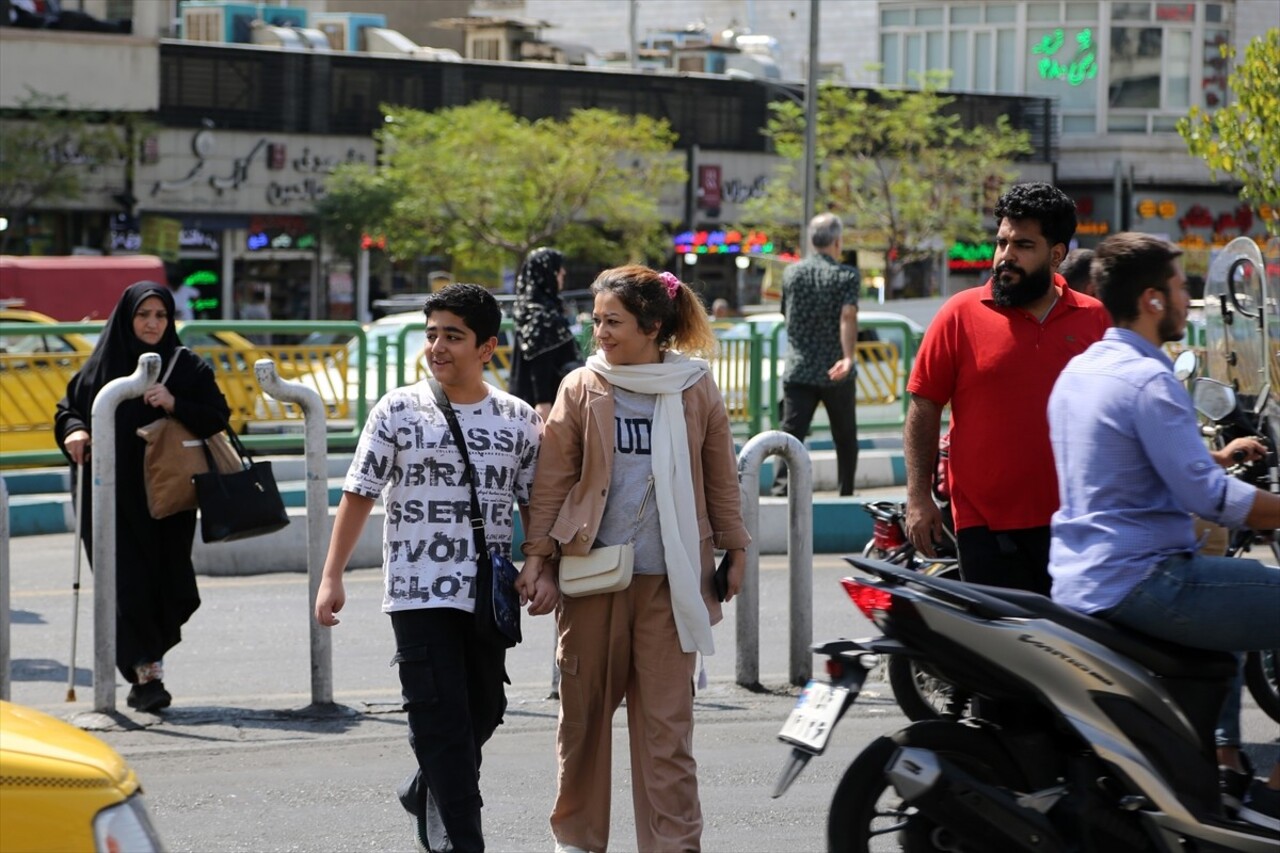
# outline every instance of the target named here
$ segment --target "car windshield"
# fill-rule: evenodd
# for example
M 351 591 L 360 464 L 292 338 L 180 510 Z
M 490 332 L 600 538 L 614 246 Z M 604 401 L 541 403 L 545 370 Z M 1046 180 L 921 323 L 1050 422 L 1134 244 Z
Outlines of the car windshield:
M 386 324 L 374 324 L 366 329 L 367 346 L 371 359 L 376 359 L 380 341 L 386 339 L 389 353 L 395 345 L 395 341 L 405 327 L 411 326 L 405 337 L 403 358 L 407 361 L 422 351 L 425 343 L 425 331 L 419 321 L 415 327 L 409 323 Z M 347 345 L 348 365 L 361 366 L 359 337 L 353 337 Z

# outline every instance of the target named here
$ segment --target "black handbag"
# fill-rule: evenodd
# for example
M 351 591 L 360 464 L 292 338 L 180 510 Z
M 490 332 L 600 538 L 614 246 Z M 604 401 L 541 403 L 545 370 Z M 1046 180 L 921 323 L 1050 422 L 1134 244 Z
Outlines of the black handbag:
M 477 561 L 475 618 L 478 635 L 484 640 L 510 649 L 522 641 L 520 600 L 515 584 L 519 572 L 515 565 L 500 549 L 488 547 L 484 518 L 476 489 L 476 476 L 456 414 L 438 381 L 430 378 L 429 383 L 437 405 L 445 416 L 455 443 L 463 460 L 466 478 L 470 487 L 470 518 Z
M 227 429 L 226 433 L 241 460 L 243 468 L 229 473 L 220 473 L 210 460 L 210 471 L 193 476 L 200 512 L 202 542 L 208 543 L 232 541 L 276 532 L 288 525 L 290 521 L 273 475 L 270 462 L 252 462 L 246 449 L 233 431 Z M 206 443 L 205 452 L 208 457 L 210 453 Z

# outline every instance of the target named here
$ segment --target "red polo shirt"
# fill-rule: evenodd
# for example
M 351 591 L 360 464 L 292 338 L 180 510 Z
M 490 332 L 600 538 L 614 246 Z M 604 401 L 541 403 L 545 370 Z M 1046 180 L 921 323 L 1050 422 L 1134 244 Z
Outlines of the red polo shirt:
M 1057 273 L 1053 280 L 1062 293 L 1042 324 L 1023 309 L 996 306 L 990 284 L 958 293 L 944 304 L 927 329 L 907 386 L 908 391 L 941 405 L 951 405 L 950 484 L 956 529 L 982 525 L 996 531 L 1047 526 L 1060 503 L 1046 411 L 1052 386 L 1068 361 L 1100 338 L 1111 323 L 1110 315 L 1098 300 L 1071 290 Z

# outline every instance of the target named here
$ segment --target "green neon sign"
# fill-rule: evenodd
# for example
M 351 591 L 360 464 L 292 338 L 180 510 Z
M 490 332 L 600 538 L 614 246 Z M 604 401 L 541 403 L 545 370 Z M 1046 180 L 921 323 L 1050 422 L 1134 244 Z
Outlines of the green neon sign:
M 1096 77 L 1098 69 L 1096 57 L 1096 49 L 1090 28 L 1086 28 L 1075 34 L 1076 49 L 1073 57 L 1065 64 L 1056 57 L 1066 43 L 1065 31 L 1059 27 L 1031 47 L 1031 53 L 1041 55 L 1038 65 L 1040 77 L 1047 80 L 1060 79 L 1073 86 L 1078 86 Z

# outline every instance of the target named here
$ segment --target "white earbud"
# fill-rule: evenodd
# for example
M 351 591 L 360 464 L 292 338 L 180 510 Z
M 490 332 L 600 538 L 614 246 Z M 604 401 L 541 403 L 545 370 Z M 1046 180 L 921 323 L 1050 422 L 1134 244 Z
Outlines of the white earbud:
M 1152 307 L 1158 310 L 1162 310 L 1164 306 L 1161 300 L 1157 299 L 1151 299 L 1150 303 Z

